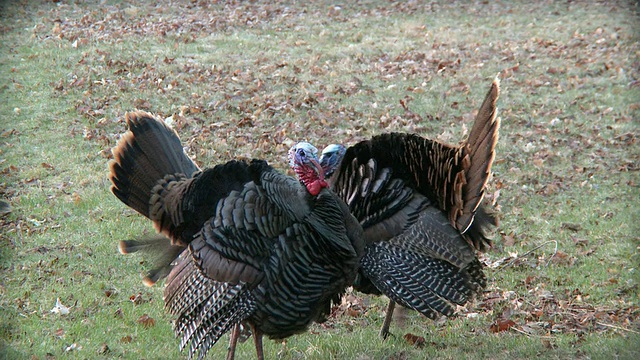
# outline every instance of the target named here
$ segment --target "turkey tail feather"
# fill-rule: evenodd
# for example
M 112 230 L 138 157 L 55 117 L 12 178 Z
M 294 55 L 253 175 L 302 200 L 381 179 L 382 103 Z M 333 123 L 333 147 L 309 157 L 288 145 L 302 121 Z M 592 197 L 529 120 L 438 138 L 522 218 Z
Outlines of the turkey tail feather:
M 484 190 L 490 174 L 493 161 L 495 157 L 495 147 L 497 143 L 500 120 L 497 116 L 497 102 L 499 95 L 499 81 L 496 77 L 479 110 L 469 136 L 463 147 L 464 153 L 469 162 L 469 166 L 465 170 L 466 181 L 462 188 L 462 195 L 464 193 L 462 214 L 456 220 L 457 228 L 464 232 L 468 229 L 473 221 L 475 213 L 481 203 L 484 194 Z
M 121 138 L 117 146 L 112 150 L 114 158 L 109 165 L 110 169 L 111 191 L 124 203 L 149 218 L 149 203 L 153 187 L 166 175 L 179 173 L 189 176 L 199 169 L 185 154 L 177 134 L 162 121 L 150 114 L 142 111 L 128 112 L 125 117 L 129 130 Z
M 159 280 L 167 276 L 173 268 L 173 262 L 185 248 L 182 246 L 172 245 L 171 240 L 163 235 L 155 235 L 150 237 L 133 240 L 123 240 L 119 242 L 118 248 L 121 254 L 130 254 L 136 252 L 141 252 L 152 257 L 153 259 L 152 263 L 154 267 L 148 271 L 143 277 L 143 283 L 147 286 L 152 286 Z

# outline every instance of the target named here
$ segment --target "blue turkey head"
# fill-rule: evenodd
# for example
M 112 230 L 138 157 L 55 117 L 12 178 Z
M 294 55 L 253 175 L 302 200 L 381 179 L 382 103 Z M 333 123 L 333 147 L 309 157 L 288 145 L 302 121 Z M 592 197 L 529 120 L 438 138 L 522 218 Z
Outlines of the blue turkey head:
M 315 196 L 319 193 L 321 189 L 328 186 L 325 180 L 324 171 L 320 164 L 317 156 L 319 151 L 312 144 L 305 142 L 299 142 L 290 149 L 288 153 L 289 162 L 292 169 L 293 169 L 301 183 L 305 185 L 310 194 Z
M 325 147 L 320 158 L 320 165 L 324 172 L 325 177 L 329 179 L 338 168 L 346 152 L 346 147 L 340 144 L 331 144 Z

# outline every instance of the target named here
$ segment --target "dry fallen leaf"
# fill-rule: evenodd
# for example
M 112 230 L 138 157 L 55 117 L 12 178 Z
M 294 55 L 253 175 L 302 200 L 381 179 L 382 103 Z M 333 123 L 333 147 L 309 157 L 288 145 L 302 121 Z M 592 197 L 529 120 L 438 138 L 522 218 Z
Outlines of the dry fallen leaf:
M 123 337 L 119 340 L 123 343 L 131 343 L 132 341 L 132 337 L 131 335 L 127 335 Z
M 105 343 L 103 343 L 98 350 L 98 354 L 105 354 L 110 352 L 110 350 L 107 344 Z
M 149 314 L 143 314 L 137 321 L 137 323 L 142 324 L 145 328 L 149 328 L 155 326 L 155 320 L 152 318 L 147 315 Z
M 561 227 L 563 228 L 561 229 L 566 229 L 577 232 L 581 230 L 582 230 L 582 226 L 580 224 L 576 223 L 570 223 L 564 222 Z
M 135 304 L 133 305 L 138 305 L 142 303 L 143 301 L 141 292 L 137 294 L 133 295 L 130 296 L 130 301 L 131 301 Z
M 494 333 L 502 332 L 507 330 L 514 326 L 515 326 L 515 322 L 511 320 L 501 319 L 499 319 L 490 326 L 490 331 Z
M 541 341 L 541 342 L 545 348 L 550 349 L 554 349 L 556 346 L 550 340 L 542 338 Z
M 544 313 L 543 312 L 541 309 L 536 309 L 532 311 L 531 314 L 533 316 L 537 319 L 541 317 Z
M 506 235 L 503 235 L 504 246 L 512 246 L 515 244 L 515 240 L 513 234 L 508 234 L 510 235 L 504 234 Z
M 421 348 L 425 345 L 425 338 L 421 336 L 418 336 L 410 333 L 406 333 L 403 337 L 407 342 L 407 343 L 416 347 Z
M 571 265 L 575 262 L 575 258 L 573 257 L 569 257 L 568 254 L 560 250 L 559 250 L 552 256 L 551 260 L 554 264 L 563 265 Z
M 78 193 L 74 191 L 71 195 L 72 200 L 75 205 L 79 205 L 82 200 L 82 199 Z

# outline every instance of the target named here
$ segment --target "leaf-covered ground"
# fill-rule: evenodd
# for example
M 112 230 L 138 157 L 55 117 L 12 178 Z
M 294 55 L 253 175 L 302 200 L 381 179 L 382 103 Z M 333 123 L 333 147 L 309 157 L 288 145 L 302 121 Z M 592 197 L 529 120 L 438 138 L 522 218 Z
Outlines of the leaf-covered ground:
M 501 78 L 500 116 L 503 124 L 488 198 L 500 212 L 501 224 L 494 249 L 483 255 L 491 284 L 483 296 L 459 311 L 459 317 L 436 323 L 410 312 L 391 328 L 395 336 L 382 344 L 377 337 L 386 301 L 351 293 L 329 321 L 289 340 L 286 345 L 266 341 L 268 358 L 310 359 L 531 358 L 640 358 L 639 257 L 639 211 L 640 21 L 638 5 L 631 1 L 597 2 L 391 2 L 374 0 L 365 2 L 210 2 L 206 1 L 114 2 L 17 1 L 0 3 L 0 226 L 1 268 L 0 289 L 0 354 L 7 358 L 173 358 L 180 355 L 162 304 L 162 288 L 145 288 L 138 278 L 146 259 L 117 255 L 115 241 L 153 231 L 149 224 L 121 204 L 108 192 L 107 165 L 111 150 L 124 130 L 123 113 L 140 108 L 167 117 L 182 138 L 187 152 L 203 167 L 238 157 L 261 157 L 286 172 L 286 151 L 295 141 L 308 140 L 320 147 L 335 142 L 350 144 L 386 131 L 408 131 L 455 144 L 463 139 L 494 76 Z M 250 342 L 239 346 L 242 358 L 255 356 Z M 210 357 L 219 359 L 226 351 L 224 338 Z

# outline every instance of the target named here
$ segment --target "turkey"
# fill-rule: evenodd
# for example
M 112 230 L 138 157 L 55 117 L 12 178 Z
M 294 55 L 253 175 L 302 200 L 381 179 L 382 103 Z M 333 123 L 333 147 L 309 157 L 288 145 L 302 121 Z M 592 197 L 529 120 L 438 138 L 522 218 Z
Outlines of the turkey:
M 119 246 L 122 253 L 143 252 L 159 254 L 155 267 L 144 276 L 144 284 L 151 285 L 165 277 L 164 302 L 169 313 L 175 316 L 174 329 L 180 340 L 180 349 L 189 348 L 189 358 L 202 359 L 223 334 L 232 331 L 227 359 L 233 359 L 241 325 L 248 325 L 254 338 L 258 358 L 263 360 L 262 335 L 279 340 L 304 331 L 314 321 L 322 321 L 343 290 L 354 281 L 363 252 L 362 229 L 345 204 L 329 189 L 317 158 L 317 150 L 308 143 L 298 143 L 289 152 L 289 161 L 299 180 L 277 172 L 264 161 L 231 161 L 201 171 L 185 154 L 177 134 L 160 120 L 147 113 L 138 111 L 126 114 L 128 130 L 113 150 L 114 159 L 110 163 L 111 192 L 122 202 L 151 220 L 159 234 L 146 239 L 122 241 Z
M 456 305 L 462 305 L 486 286 L 486 280 L 475 250 L 485 251 L 491 244 L 489 233 L 497 224 L 497 219 L 481 205 L 494 157 L 500 121 L 496 116 L 496 104 L 499 94 L 499 81 L 495 79 L 479 110 L 468 139 L 459 146 L 448 145 L 413 134 L 391 133 L 376 136 L 347 148 L 333 143 L 324 149 L 320 161 L 331 187 L 347 204 L 364 229 L 365 252 L 354 288 L 364 293 L 385 294 L 390 300 L 380 335 L 385 339 L 389 334 L 389 326 L 396 303 L 419 312 L 432 319 L 443 315 L 452 316 Z

